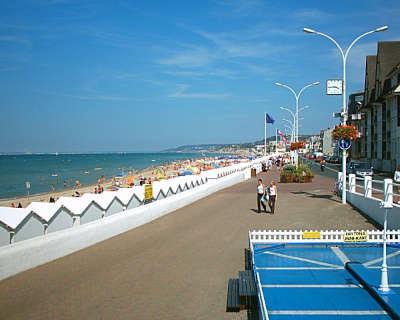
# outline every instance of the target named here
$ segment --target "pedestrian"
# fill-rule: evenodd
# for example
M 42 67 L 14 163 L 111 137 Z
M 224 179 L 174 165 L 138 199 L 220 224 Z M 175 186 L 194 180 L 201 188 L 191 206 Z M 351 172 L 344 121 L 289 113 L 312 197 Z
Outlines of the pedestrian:
M 265 212 L 267 212 L 266 210 L 266 206 L 264 202 L 265 200 L 263 199 L 265 195 L 265 188 L 263 184 L 262 179 L 258 179 L 257 192 L 257 203 L 258 213 L 261 213 L 261 206 L 260 206 L 261 204 Z
M 52 196 L 50 196 L 49 201 L 49 203 L 54 203 L 55 201 L 54 197 Z
M 275 182 L 276 181 L 271 181 L 271 183 L 268 189 L 269 198 L 268 203 L 269 206 L 271 211 L 271 214 L 274 214 L 275 210 L 276 201 L 277 195 L 277 188 Z
M 19 208 L 23 208 L 21 202 L 19 202 L 17 207 Z

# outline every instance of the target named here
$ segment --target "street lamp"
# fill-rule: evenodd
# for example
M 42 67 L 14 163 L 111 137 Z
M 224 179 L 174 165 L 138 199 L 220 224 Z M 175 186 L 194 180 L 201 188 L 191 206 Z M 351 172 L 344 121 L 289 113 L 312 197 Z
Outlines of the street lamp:
M 342 58 L 342 66 L 343 80 L 342 97 L 343 119 L 342 124 L 346 126 L 348 115 L 347 111 L 346 80 L 346 63 L 349 52 L 356 42 L 368 35 L 377 32 L 387 31 L 388 26 L 383 26 L 362 34 L 353 40 L 346 50 L 345 52 L 335 39 L 328 35 L 318 31 L 308 28 L 303 28 L 303 32 L 307 33 L 320 35 L 328 39 L 335 44 L 341 54 Z M 342 203 L 345 204 L 346 202 L 346 169 L 347 151 L 343 149 L 342 154 L 342 174 L 343 172 Z
M 288 85 L 277 82 L 275 83 L 278 87 L 279 86 L 283 87 L 287 89 L 294 95 L 296 102 L 295 124 L 294 130 L 295 132 L 295 141 L 293 142 L 298 142 L 298 138 L 299 128 L 298 124 L 299 104 L 299 99 L 302 93 L 308 88 L 319 84 L 319 82 L 314 82 L 304 86 L 297 94 L 294 89 Z M 296 168 L 298 164 L 298 150 L 296 150 L 295 153 L 295 158 Z
M 293 142 L 294 131 L 294 127 L 290 125 L 286 124 L 284 124 L 284 128 L 290 131 L 291 137 L 292 135 L 291 142 Z
M 298 142 L 298 134 L 299 132 L 298 127 L 298 123 L 299 103 L 299 99 L 302 93 L 308 88 L 312 86 L 318 85 L 321 82 L 314 82 L 304 86 L 297 94 L 294 89 L 288 85 L 277 82 L 275 83 L 278 87 L 279 86 L 286 88 L 290 91 L 291 91 L 295 98 L 296 102 L 296 108 L 295 119 L 296 117 L 295 126 L 295 142 Z
M 294 134 L 294 126 L 295 126 L 294 122 L 291 121 L 287 119 L 283 118 L 282 121 L 284 121 L 288 123 L 290 125 L 285 124 L 286 127 L 290 127 L 291 133 L 291 142 L 293 142 Z

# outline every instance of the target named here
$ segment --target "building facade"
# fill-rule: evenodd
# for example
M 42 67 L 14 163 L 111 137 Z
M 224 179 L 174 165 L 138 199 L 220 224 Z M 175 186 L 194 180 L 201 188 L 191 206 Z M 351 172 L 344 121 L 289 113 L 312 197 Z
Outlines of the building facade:
M 370 161 L 375 168 L 380 171 L 393 172 L 400 163 L 400 77 L 400 41 L 385 41 L 383 42 L 378 42 L 377 56 L 366 56 L 364 97 L 363 102 L 359 104 L 353 100 L 353 109 L 350 109 L 352 98 L 357 96 L 361 93 L 357 93 L 350 95 L 349 102 L 349 120 L 358 127 L 360 134 L 360 138 L 352 149 L 352 158 Z M 357 114 L 357 118 L 351 119 L 351 113 Z

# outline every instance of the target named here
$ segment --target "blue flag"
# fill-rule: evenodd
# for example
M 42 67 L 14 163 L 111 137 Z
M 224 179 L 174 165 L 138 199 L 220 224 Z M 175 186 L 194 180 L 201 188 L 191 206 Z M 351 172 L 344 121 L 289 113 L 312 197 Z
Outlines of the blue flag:
M 265 119 L 266 123 L 268 123 L 272 124 L 276 121 L 267 113 L 265 115 Z

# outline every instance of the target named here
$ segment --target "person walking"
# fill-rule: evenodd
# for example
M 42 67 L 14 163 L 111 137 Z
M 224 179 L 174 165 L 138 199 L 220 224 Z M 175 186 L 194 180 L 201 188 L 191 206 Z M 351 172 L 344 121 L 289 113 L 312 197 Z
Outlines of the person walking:
M 268 189 L 269 197 L 268 204 L 270 208 L 271 212 L 271 214 L 274 214 L 275 210 L 275 207 L 277 195 L 277 188 L 275 182 L 276 181 L 271 181 L 271 183 Z
M 261 213 L 261 204 L 265 212 L 267 212 L 266 210 L 266 206 L 263 200 L 264 200 L 263 198 L 265 195 L 265 188 L 263 184 L 262 179 L 258 179 L 257 192 L 257 203 L 258 213 Z

